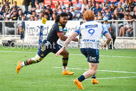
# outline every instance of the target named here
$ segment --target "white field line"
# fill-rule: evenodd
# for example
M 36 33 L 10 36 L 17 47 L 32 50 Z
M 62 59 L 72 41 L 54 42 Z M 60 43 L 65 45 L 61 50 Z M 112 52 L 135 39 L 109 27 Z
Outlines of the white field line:
M 108 72 L 121 73 L 130 73 L 128 74 L 132 73 L 130 74 L 136 74 L 136 72 L 131 72 L 123 71 L 119 71 L 107 70 L 99 70 L 97 71 Z M 76 68 L 70 68 L 68 69 L 80 70 L 88 70 L 88 69 Z M 52 67 L 58 69 L 63 68 L 61 67 Z
M 30 52 L 18 51 L 10 51 L 0 50 L 0 53 L 4 52 L 3 53 L 5 52 L 12 53 L 35 53 L 36 54 L 38 52 Z M 121 58 L 136 58 L 136 57 L 124 56 L 115 56 L 105 55 L 101 55 L 99 56 L 105 57 L 109 57 L 118 58 L 116 57 Z M 84 56 L 81 54 L 69 54 L 72 55 L 74 55 L 77 56 L 75 55 L 80 56 Z
M 132 78 L 136 78 L 136 76 L 129 76 L 127 77 L 112 77 L 100 78 L 96 78 L 99 79 L 119 79 Z M 90 79 L 85 79 L 88 80 L 92 80 Z

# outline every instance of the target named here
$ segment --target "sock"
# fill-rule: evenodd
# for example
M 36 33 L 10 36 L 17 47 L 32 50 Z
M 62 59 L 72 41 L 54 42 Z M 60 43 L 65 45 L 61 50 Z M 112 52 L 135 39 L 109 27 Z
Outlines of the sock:
M 97 77 L 94 75 L 91 77 L 95 79 Z
M 62 60 L 63 64 L 63 71 L 66 71 L 67 70 L 68 58 L 62 58 L 63 62 Z
M 65 66 L 63 66 L 63 71 L 66 71 L 67 69 L 67 67 Z
M 25 63 L 23 61 L 20 65 L 21 67 L 25 66 Z
M 24 65 L 27 65 L 25 66 L 32 64 L 32 60 L 31 59 L 27 59 L 29 60 L 24 61 Z
M 85 81 L 85 79 L 84 75 L 81 75 L 78 79 L 81 83 L 84 79 Z

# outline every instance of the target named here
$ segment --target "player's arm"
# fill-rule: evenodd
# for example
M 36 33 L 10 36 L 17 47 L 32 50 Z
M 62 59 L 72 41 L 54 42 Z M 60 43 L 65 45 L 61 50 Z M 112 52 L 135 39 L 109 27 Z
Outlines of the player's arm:
M 68 37 L 64 43 L 64 46 L 54 55 L 56 56 L 60 55 L 61 52 L 65 50 L 66 46 L 73 40 L 77 37 L 75 36 L 78 36 L 80 33 L 80 28 L 74 32 L 73 33 L 73 34 Z
M 60 39 L 60 40 L 65 41 L 68 37 L 63 34 L 65 33 L 61 32 L 58 32 L 57 34 Z M 73 38 L 72 40 L 77 42 L 79 40 L 77 38 Z
M 75 37 L 78 35 L 76 32 L 72 32 L 74 33 L 68 37 L 65 42 L 63 47 L 65 48 L 72 40 L 77 40 L 77 41 L 79 40 Z
M 67 39 L 67 35 L 66 37 L 63 32 L 58 32 L 57 34 L 60 40 L 65 41 Z

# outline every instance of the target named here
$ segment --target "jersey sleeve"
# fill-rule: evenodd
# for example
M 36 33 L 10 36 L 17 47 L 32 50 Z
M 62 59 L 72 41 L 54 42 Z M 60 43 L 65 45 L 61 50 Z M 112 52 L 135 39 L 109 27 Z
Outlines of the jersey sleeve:
M 104 36 L 106 33 L 109 33 L 105 25 L 102 25 L 102 32 Z
M 62 33 L 63 31 L 63 27 L 60 25 L 56 26 L 55 25 L 54 30 L 55 28 L 57 33 Z
M 78 29 L 73 32 L 76 32 L 79 36 L 80 32 L 80 28 L 81 30 L 80 26 Z

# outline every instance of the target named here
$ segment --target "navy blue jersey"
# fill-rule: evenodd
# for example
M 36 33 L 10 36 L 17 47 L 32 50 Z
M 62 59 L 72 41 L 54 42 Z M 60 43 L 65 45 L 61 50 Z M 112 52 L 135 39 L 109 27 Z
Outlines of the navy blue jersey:
M 62 33 L 65 26 L 63 26 L 59 23 L 55 23 L 52 27 L 47 37 L 47 41 L 49 41 L 51 43 L 56 43 L 59 38 L 57 34 L 58 33 Z

